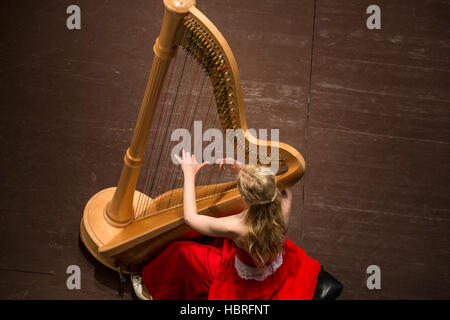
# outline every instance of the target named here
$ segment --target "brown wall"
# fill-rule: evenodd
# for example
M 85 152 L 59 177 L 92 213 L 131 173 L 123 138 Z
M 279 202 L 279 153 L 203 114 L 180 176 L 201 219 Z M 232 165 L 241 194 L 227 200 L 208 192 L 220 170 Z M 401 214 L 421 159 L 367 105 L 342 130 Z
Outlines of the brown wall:
M 288 236 L 344 284 L 343 299 L 450 298 L 449 247 L 450 115 L 450 61 L 448 1 L 338 1 L 334 0 L 214 1 L 198 0 L 198 6 L 222 31 L 234 52 L 240 68 L 249 127 L 257 128 L 281 128 L 280 140 L 298 148 L 307 160 L 307 174 L 294 189 L 296 202 Z M 91 195 L 102 189 L 116 184 L 122 163 L 123 154 L 130 141 L 151 63 L 153 43 L 161 25 L 162 1 L 86 1 L 4 1 L 0 24 L 3 33 L 0 49 L 1 158 L 0 237 L 0 298 L 45 298 L 108 299 L 117 298 L 118 277 L 86 257 L 78 248 L 78 231 L 84 205 Z M 66 7 L 71 4 L 80 5 L 82 13 L 82 30 L 70 32 L 66 27 Z M 82 272 L 82 291 L 69 291 L 66 287 L 66 267 L 72 264 L 80 265 Z M 381 6 L 382 30 L 368 30 L 365 25 L 367 7 L 372 4 Z M 381 268 L 381 290 L 368 290 L 366 268 L 373 263 Z M 130 288 L 126 288 L 124 298 L 132 298 Z

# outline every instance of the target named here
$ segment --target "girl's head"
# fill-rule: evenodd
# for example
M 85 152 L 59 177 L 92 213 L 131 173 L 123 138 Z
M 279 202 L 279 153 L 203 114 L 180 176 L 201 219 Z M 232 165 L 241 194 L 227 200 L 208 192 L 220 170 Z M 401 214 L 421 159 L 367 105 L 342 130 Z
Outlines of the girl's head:
M 267 167 L 255 165 L 245 165 L 238 174 L 237 185 L 240 192 L 249 206 L 248 212 L 246 216 L 246 222 L 249 230 L 245 239 L 250 253 L 258 266 L 262 266 L 267 262 L 275 258 L 277 254 L 281 251 L 284 240 L 283 231 L 284 233 L 285 225 L 281 211 L 281 195 L 277 188 L 276 179 L 275 175 Z

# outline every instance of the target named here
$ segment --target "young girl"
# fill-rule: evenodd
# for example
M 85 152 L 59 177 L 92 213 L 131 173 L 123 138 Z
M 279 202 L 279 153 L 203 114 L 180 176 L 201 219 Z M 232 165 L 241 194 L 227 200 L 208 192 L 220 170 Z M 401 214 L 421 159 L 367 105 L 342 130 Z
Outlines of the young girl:
M 254 165 L 244 165 L 234 162 L 233 169 L 238 172 L 237 183 L 238 188 L 248 205 L 248 209 L 238 214 L 222 218 L 216 218 L 198 214 L 195 196 L 195 178 L 198 171 L 208 163 L 199 164 L 195 161 L 195 157 L 183 151 L 183 158 L 179 158 L 184 174 L 184 220 L 190 227 L 207 236 L 216 237 L 213 244 L 203 244 L 193 241 L 175 241 L 143 268 L 142 278 L 135 275 L 132 279 L 137 297 L 144 299 L 313 299 L 318 274 L 321 268 L 319 262 L 307 256 L 304 251 L 285 237 L 291 209 L 292 194 L 290 190 L 286 190 L 282 193 L 277 189 L 275 176 L 267 167 Z

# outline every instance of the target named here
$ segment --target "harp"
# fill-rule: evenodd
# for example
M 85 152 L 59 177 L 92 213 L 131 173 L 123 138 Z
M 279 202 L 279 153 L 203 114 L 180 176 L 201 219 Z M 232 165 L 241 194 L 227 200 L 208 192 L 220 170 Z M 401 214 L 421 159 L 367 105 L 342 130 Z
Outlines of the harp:
M 277 144 L 255 137 L 246 125 L 239 73 L 236 61 L 225 39 L 209 19 L 195 7 L 195 0 L 164 0 L 164 16 L 160 33 L 154 44 L 154 58 L 142 104 L 130 146 L 125 153 L 123 167 L 117 187 L 102 190 L 90 198 L 85 207 L 80 229 L 81 240 L 92 255 L 102 263 L 113 270 L 126 272 L 138 268 L 174 240 L 198 237 L 197 233 L 188 227 L 183 220 L 182 171 L 170 159 L 170 133 L 176 128 L 191 129 L 195 119 L 203 120 L 209 126 L 218 126 L 222 131 L 228 129 L 242 129 L 243 138 L 233 137 L 234 148 L 248 159 L 256 159 L 261 164 L 276 160 L 282 169 L 277 175 L 277 182 L 280 189 L 294 184 L 302 177 L 305 167 L 304 159 L 296 149 L 281 142 Z M 196 200 L 199 213 L 218 217 L 233 214 L 245 210 L 245 204 L 232 177 L 222 176 L 217 168 L 210 168 L 196 182 Z M 276 159 L 266 157 L 263 162 L 260 158 L 262 148 L 269 149 L 271 156 L 276 148 L 278 155 Z

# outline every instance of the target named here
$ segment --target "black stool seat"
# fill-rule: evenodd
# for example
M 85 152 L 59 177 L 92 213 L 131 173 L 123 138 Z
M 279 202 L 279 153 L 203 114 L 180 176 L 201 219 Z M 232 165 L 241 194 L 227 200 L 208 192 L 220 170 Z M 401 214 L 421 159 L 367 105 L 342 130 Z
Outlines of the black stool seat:
M 324 270 L 323 266 L 321 266 L 321 269 L 318 275 L 317 282 L 314 295 L 313 300 L 333 300 L 340 296 L 343 289 L 343 285 L 335 278 L 330 274 Z

